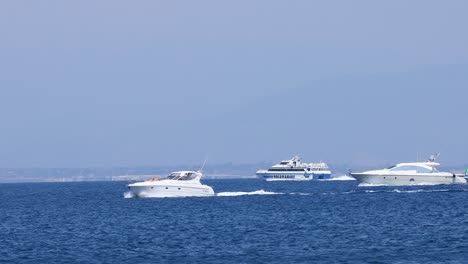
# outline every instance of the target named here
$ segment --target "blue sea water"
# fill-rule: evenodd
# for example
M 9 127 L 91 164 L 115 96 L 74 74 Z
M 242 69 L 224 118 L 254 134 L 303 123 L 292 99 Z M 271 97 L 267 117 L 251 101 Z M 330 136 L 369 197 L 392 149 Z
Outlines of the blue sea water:
M 354 181 L 286 182 L 269 182 L 237 179 L 233 180 L 203 180 L 222 196 L 195 198 L 125 199 L 126 182 L 39 183 L 0 184 L 0 263 L 7 263 L 468 263 L 468 219 L 467 214 L 468 186 L 361 187 Z

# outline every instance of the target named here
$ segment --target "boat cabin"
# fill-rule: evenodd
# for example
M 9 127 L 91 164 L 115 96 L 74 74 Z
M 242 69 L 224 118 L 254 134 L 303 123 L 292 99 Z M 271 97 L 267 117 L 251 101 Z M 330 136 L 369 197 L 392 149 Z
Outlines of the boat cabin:
M 418 173 L 429 173 L 438 172 L 438 171 L 435 166 L 435 164 L 419 163 L 400 163 L 402 164 L 397 164 L 386 169 L 393 172 L 406 171 L 412 171 Z

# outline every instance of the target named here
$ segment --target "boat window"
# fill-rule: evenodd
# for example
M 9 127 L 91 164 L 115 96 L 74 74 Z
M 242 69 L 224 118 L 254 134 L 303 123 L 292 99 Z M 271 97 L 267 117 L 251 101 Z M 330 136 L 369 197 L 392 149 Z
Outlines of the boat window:
M 432 169 L 425 168 L 423 167 L 419 167 L 417 171 L 419 173 L 431 173 L 432 171 Z
M 195 178 L 196 177 L 196 173 L 191 172 L 185 173 L 181 172 L 183 173 L 178 172 L 180 173 L 171 173 L 168 177 L 167 175 L 167 179 L 176 180 L 191 180 Z
M 398 167 L 394 167 L 393 169 L 390 170 L 395 171 L 416 171 L 418 173 L 431 173 L 432 171 L 433 170 L 424 167 L 416 166 L 402 166 Z
M 396 167 L 396 165 L 394 165 L 387 168 L 388 169 L 392 169 Z
M 305 171 L 305 168 L 271 168 L 273 169 L 269 169 L 268 171 Z
M 189 180 L 193 179 L 193 178 L 195 174 L 193 173 L 188 173 L 184 175 L 178 180 Z
M 166 177 L 168 178 L 166 179 L 175 179 L 181 176 L 181 174 L 179 173 L 172 173 Z

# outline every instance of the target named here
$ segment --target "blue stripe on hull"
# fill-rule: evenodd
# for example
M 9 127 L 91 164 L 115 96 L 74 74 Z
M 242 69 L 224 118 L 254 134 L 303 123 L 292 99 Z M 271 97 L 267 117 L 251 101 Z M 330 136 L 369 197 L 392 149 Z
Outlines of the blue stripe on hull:
M 331 178 L 331 174 L 326 173 L 318 174 L 281 174 L 259 173 L 256 175 L 265 179 L 282 179 L 286 180 L 291 179 L 289 180 L 299 179 L 318 180 L 325 179 L 329 179 Z

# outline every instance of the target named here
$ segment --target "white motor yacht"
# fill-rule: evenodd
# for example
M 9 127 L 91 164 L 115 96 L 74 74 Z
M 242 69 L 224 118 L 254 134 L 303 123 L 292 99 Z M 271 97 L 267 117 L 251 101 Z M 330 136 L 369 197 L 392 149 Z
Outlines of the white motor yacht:
M 282 160 L 279 164 L 273 165 L 270 169 L 266 170 L 260 170 L 256 172 L 257 176 L 266 180 L 267 181 L 300 181 L 329 179 L 331 176 L 331 171 L 326 163 L 304 163 L 298 155 L 289 160 Z
M 211 196 L 216 195 L 210 186 L 204 185 L 200 182 L 202 176 L 202 172 L 188 171 L 179 171 L 172 173 L 163 179 L 157 178 L 152 178 L 146 181 L 129 184 L 128 187 L 131 193 L 135 196 L 140 198 L 159 197 L 178 197 L 201 196 Z
M 440 165 L 439 163 L 435 162 L 434 154 L 427 162 L 400 163 L 385 169 L 351 173 L 349 174 L 361 183 L 376 185 L 390 185 L 394 186 L 411 185 L 423 185 L 452 184 L 462 184 L 467 182 L 463 176 L 448 172 L 439 172 L 436 167 Z

